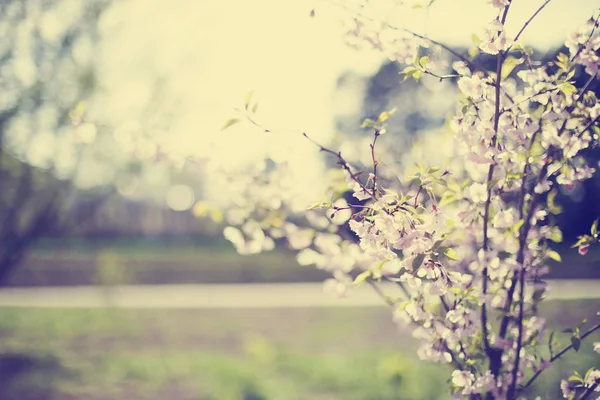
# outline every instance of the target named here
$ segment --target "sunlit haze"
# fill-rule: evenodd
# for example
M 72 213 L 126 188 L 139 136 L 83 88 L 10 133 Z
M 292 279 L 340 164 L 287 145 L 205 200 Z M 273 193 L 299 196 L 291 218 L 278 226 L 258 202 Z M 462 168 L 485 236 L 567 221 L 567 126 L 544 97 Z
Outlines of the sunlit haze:
M 247 92 L 254 89 L 254 98 L 259 103 L 257 119 L 268 128 L 310 133 L 316 140 L 325 141 L 333 134 L 333 96 L 337 79 L 343 71 L 354 70 L 362 74 L 373 74 L 383 60 L 377 53 L 359 53 L 345 46 L 342 37 L 341 10 L 331 2 L 318 2 L 263 0 L 231 0 L 194 2 L 149 0 L 131 0 L 116 3 L 101 19 L 101 42 L 97 52 L 98 90 L 90 105 L 91 117 L 117 129 L 143 132 L 159 142 L 167 152 L 184 156 L 209 157 L 213 165 L 240 166 L 269 154 L 290 160 L 296 171 L 302 171 L 305 184 L 315 180 L 322 171 L 321 157 L 316 148 L 297 134 L 265 134 L 247 124 L 239 124 L 221 133 L 221 128 L 228 119 L 236 116 L 234 107 L 242 107 Z M 452 45 L 470 45 L 472 33 L 478 31 L 491 17 L 490 9 L 483 0 L 437 0 L 429 10 L 412 10 L 408 7 L 382 7 L 379 11 L 392 23 L 405 26 Z M 524 36 L 526 44 L 545 49 L 560 45 L 567 33 L 591 16 L 598 4 L 592 0 L 554 0 L 528 28 Z M 507 24 L 509 33 L 514 34 L 543 1 L 515 0 Z M 209 187 L 220 191 L 213 181 Z M 357 108 L 361 103 L 349 100 Z

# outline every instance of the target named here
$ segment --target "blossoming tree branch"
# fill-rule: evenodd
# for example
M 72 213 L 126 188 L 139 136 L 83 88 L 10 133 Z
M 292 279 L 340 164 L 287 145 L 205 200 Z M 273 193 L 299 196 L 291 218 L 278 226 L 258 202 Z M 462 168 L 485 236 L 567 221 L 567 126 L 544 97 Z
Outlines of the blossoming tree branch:
M 521 0 L 489 0 L 497 15 L 476 39 L 477 47 L 465 55 L 439 42 L 370 16 L 369 11 L 377 2 L 373 0 L 356 9 L 340 5 L 350 14 L 346 39 L 353 47 L 376 49 L 404 66 L 404 79 L 454 80 L 458 87 L 455 112 L 448 124 L 454 139 L 454 162 L 443 165 L 418 165 L 407 175 L 393 164 L 380 161 L 386 150 L 377 146 L 395 109 L 363 122 L 362 128 L 370 132 L 370 164 L 362 165 L 346 158 L 339 150 L 317 142 L 309 132 L 298 132 L 339 166 L 329 173 L 326 199 L 301 212 L 290 190 L 294 178 L 284 164 L 254 174 L 228 214 L 224 234 L 243 255 L 274 249 L 276 241 L 298 251 L 297 262 L 332 272 L 325 287 L 341 295 L 355 285 L 370 284 L 393 309 L 394 320 L 414 326 L 414 336 L 423 342 L 417 352 L 420 359 L 451 365 L 454 369 L 449 377 L 451 397 L 469 399 L 521 399 L 538 377 L 566 352 L 579 350 L 583 340 L 600 328 L 587 320 L 570 330 L 570 345 L 559 347 L 537 311 L 548 285 L 543 280 L 549 260 L 561 260 L 548 243 L 563 240 L 553 216 L 561 211 L 555 200 L 559 186 L 574 186 L 591 177 L 595 168 L 587 164 L 581 152 L 598 145 L 600 105 L 592 89 L 600 78 L 600 14 L 593 16 L 566 40 L 567 51 L 546 64 L 534 59 L 532 50 L 520 39 L 530 22 L 541 15 L 551 0 L 545 0 L 514 37 L 504 31 L 513 3 Z M 600 370 L 590 369 L 565 378 L 560 386 L 565 399 L 587 399 L 600 390 Z M 279 134 L 258 121 L 256 105 L 248 95 L 241 117 L 228 121 L 226 127 L 245 120 L 271 135 Z M 574 244 L 583 256 L 598 239 L 598 222 L 590 222 L 590 232 Z M 481 64 L 481 56 L 495 57 L 495 67 L 489 71 Z M 585 74 L 587 80 L 581 89 L 573 85 L 575 74 Z M 394 293 L 385 293 L 381 282 L 392 282 L 399 290 Z M 594 343 L 594 351 L 600 352 L 600 343 Z M 353 200 L 342 197 L 349 190 Z M 350 230 L 340 228 L 347 223 Z

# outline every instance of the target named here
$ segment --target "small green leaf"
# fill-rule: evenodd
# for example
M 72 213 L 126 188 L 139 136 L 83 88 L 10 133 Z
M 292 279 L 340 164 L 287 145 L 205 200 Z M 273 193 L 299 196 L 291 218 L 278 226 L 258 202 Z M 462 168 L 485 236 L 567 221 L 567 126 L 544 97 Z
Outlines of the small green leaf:
M 375 121 L 369 118 L 368 118 L 364 120 L 360 127 L 361 128 L 370 128 L 374 126 L 375 125 Z
M 537 302 L 541 301 L 545 292 L 545 290 L 543 289 L 541 290 L 537 290 L 533 293 L 532 298 L 533 302 Z
M 240 119 L 236 118 L 231 118 L 233 119 L 228 120 L 225 124 L 221 130 L 222 131 L 223 131 L 228 128 L 237 123 L 240 122 Z
M 323 208 L 323 206 L 321 202 L 317 202 L 313 203 L 310 207 L 309 205 L 308 210 Z
M 598 225 L 599 219 L 596 219 L 592 225 L 591 230 L 591 234 L 592 236 L 597 237 L 598 235 Z
M 448 204 L 451 204 L 457 201 L 457 196 L 455 192 L 449 191 L 445 191 L 438 205 L 440 207 L 442 207 Z
M 252 113 L 256 113 L 258 107 L 258 103 L 256 103 L 252 108 Z
M 567 71 L 569 62 L 569 57 L 565 54 L 563 53 L 559 53 L 557 57 L 556 65 L 563 70 Z
M 481 43 L 481 39 L 475 34 L 472 34 L 471 38 L 474 43 L 478 45 Z
M 440 247 L 440 250 L 443 255 L 447 258 L 454 261 L 458 261 L 460 260 L 456 252 L 453 248 L 445 247 Z
M 502 72 L 502 79 L 506 79 L 512 72 L 515 68 L 517 66 L 521 64 L 524 60 L 521 58 L 517 58 L 512 56 L 508 56 L 505 60 L 503 65 Z
M 553 227 L 548 237 L 548 239 L 556 243 L 561 243 L 563 239 L 563 236 L 561 231 L 560 228 L 556 227 Z
M 560 91 L 565 94 L 566 97 L 569 98 L 575 93 L 577 92 L 577 88 L 572 84 L 567 82 L 568 83 L 564 83 L 560 88 Z
M 552 189 L 548 194 L 547 199 L 547 203 L 548 209 L 551 213 L 556 215 L 561 213 L 562 211 L 562 207 L 558 204 L 556 202 L 556 197 L 558 193 L 557 189 Z
M 548 250 L 547 253 L 547 257 L 550 259 L 560 263 L 561 261 L 562 263 L 562 259 L 559 253 L 553 250 Z
M 393 109 L 389 111 L 385 111 L 380 114 L 378 118 L 377 123 L 380 124 L 386 121 L 396 110 L 396 108 Z
M 354 279 L 353 284 L 358 285 L 364 282 L 370 277 L 371 277 L 372 273 L 371 271 L 365 271 L 360 274 Z
M 521 219 L 511 227 L 511 231 L 516 234 L 518 233 L 521 227 L 524 223 L 524 219 Z
M 425 258 L 425 254 L 418 254 L 414 259 L 412 263 L 412 267 L 414 271 L 415 270 L 419 268 L 422 264 Z
M 423 68 L 425 69 L 427 65 L 428 61 L 428 56 L 424 56 L 419 59 L 419 65 Z
M 254 91 L 252 90 L 248 92 L 245 99 L 245 108 L 247 111 L 250 104 L 253 94 Z
M 574 336 L 571 337 L 571 343 L 573 347 L 573 348 L 577 353 L 580 348 L 581 342 L 581 341 L 579 337 L 574 335 Z

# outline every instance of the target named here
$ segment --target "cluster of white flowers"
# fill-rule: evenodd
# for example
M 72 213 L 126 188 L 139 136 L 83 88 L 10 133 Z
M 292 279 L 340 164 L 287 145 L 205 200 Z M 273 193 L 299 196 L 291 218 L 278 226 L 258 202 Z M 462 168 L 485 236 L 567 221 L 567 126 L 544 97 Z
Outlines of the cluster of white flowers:
M 289 248 L 298 251 L 297 262 L 331 272 L 333 277 L 325 282 L 326 290 L 344 296 L 350 287 L 367 279 L 392 281 L 402 288 L 406 296 L 394 311 L 394 321 L 415 325 L 414 336 L 423 342 L 417 353 L 424 360 L 452 364 L 455 368 L 451 378 L 454 399 L 485 393 L 499 399 L 514 396 L 527 371 L 540 372 L 551 364 L 534 344 L 548 344 L 544 320 L 536 316 L 537 305 L 543 298 L 548 260 L 558 256 L 548 246 L 548 241 L 560 241 L 561 231 L 550 223 L 548 215 L 556 211 L 552 201 L 559 185 L 574 185 L 592 176 L 594 171 L 579 154 L 599 141 L 592 128 L 600 114 L 600 106 L 593 95 L 581 92 L 570 83 L 574 66 L 564 54 L 552 69 L 512 57 L 511 64 L 524 65 L 515 71 L 484 71 L 465 59 L 453 64 L 462 98 L 450 125 L 455 137 L 457 158 L 463 161 L 445 169 L 419 167 L 408 179 L 381 179 L 383 164 L 364 179 L 342 157 L 340 152 L 320 148 L 337 157 L 345 178 L 337 177 L 330 190 L 339 197 L 317 205 L 302 216 L 295 215 L 286 219 L 286 191 L 275 184 L 276 194 L 259 185 L 245 195 L 237 215 L 227 217 L 233 226 L 224 231 L 240 252 L 253 253 L 273 248 L 273 239 L 284 239 Z M 419 48 L 432 44 L 414 35 L 359 16 L 350 22 L 347 39 L 353 46 L 376 48 L 401 63 L 413 63 Z M 598 77 L 600 39 L 593 19 L 567 41 L 572 59 L 593 77 Z M 478 46 L 485 53 L 496 54 L 501 66 L 514 42 L 506 34 L 501 16 L 488 24 Z M 502 316 L 500 331 L 492 332 L 487 310 L 497 310 Z M 512 3 L 508 0 L 488 0 L 499 14 Z M 582 385 L 589 387 L 598 383 L 600 372 L 591 371 Z M 375 166 L 375 141 L 383 130 L 376 128 L 370 148 Z M 351 190 L 353 201 L 345 200 L 338 193 Z M 568 384 L 562 384 L 564 394 L 573 388 Z M 600 353 L 600 344 L 594 343 L 594 350 Z M 269 176 L 269 186 L 278 179 Z
M 599 53 L 600 47 L 600 32 L 598 19 L 592 18 L 576 31 L 571 34 L 566 42 L 571 57 L 576 62 L 584 67 L 586 73 L 592 76 L 597 76 L 600 80 L 600 57 Z

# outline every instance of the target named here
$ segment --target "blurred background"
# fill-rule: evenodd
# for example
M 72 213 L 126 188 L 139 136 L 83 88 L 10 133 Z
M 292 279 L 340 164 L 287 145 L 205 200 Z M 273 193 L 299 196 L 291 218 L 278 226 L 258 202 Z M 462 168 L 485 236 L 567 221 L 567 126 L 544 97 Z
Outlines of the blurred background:
M 369 154 L 361 121 L 397 106 L 398 110 L 382 143 L 394 161 L 405 164 L 436 156 L 437 135 L 454 106 L 454 83 L 425 79 L 420 85 L 400 80 L 403 67 L 372 51 L 359 52 L 344 43 L 343 10 L 334 2 L 282 2 L 274 0 L 171 1 L 147 0 L 2 0 L 0 10 L 0 399 L 377 399 L 443 399 L 447 368 L 418 363 L 409 329 L 394 325 L 390 311 L 365 294 L 355 299 L 332 299 L 319 288 L 328 273 L 296 264 L 292 250 L 280 249 L 258 255 L 240 256 L 221 235 L 229 217 L 225 210 L 240 189 L 230 178 L 268 161 L 287 164 L 294 173 L 293 192 L 300 205 L 322 199 L 321 175 L 332 162 L 299 135 L 270 135 L 241 123 L 221 132 L 222 127 L 251 90 L 263 125 L 273 128 L 309 133 L 314 140 L 340 148 L 347 158 L 359 161 Z M 553 265 L 549 277 L 563 282 L 561 292 L 540 311 L 558 331 L 598 312 L 600 306 L 589 280 L 600 278 L 600 251 L 581 258 L 570 246 L 600 215 L 600 174 L 579 187 L 563 190 L 558 199 L 564 210 L 559 219 L 565 242 L 557 247 L 564 261 Z M 437 0 L 428 8 L 429 1 L 389 1 L 382 1 L 381 12 L 390 22 L 407 26 L 466 52 L 474 45 L 470 37 L 492 17 L 483 1 L 467 0 Z M 554 0 L 523 36 L 541 59 L 554 59 L 568 34 L 596 12 L 595 0 Z M 557 364 L 533 391 L 548 398 L 558 398 L 557 383 L 564 374 L 600 363 L 586 350 Z M 514 34 L 542 2 L 516 0 L 507 29 Z M 600 157 L 592 151 L 585 155 L 596 165 Z M 576 74 L 579 87 L 587 78 Z M 577 285 L 587 279 L 587 292 Z M 350 8 L 362 2 L 348 1 Z

